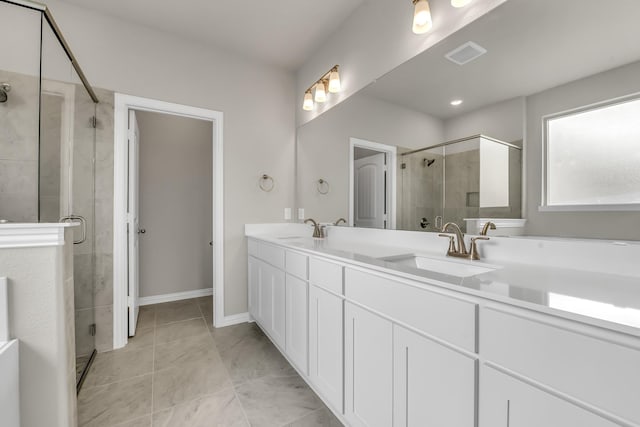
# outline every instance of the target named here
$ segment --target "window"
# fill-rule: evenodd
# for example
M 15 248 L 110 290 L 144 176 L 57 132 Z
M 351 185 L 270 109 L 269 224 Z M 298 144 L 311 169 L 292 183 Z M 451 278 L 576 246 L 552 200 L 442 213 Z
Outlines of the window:
M 545 166 L 546 176 L 542 210 L 636 210 L 640 210 L 640 95 L 633 96 L 543 118 L 545 135 L 546 162 Z

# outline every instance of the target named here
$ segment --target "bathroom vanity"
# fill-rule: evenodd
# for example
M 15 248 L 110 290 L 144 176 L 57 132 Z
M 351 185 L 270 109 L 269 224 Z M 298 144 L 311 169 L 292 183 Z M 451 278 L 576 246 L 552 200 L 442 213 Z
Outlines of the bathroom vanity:
M 342 422 L 349 426 L 560 427 L 640 426 L 640 277 L 634 262 L 640 252 L 640 244 L 557 239 L 495 238 L 479 244 L 482 261 L 457 260 L 444 256 L 447 244 L 434 233 L 328 227 L 326 239 L 312 239 L 310 228 L 299 224 L 246 225 L 248 241 L 249 309 L 253 319 Z

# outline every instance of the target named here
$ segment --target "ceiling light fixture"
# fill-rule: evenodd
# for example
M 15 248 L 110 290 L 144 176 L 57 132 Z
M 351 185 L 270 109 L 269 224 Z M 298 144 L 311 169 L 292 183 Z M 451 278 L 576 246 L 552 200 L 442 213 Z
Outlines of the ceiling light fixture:
M 341 83 L 339 73 L 339 66 L 336 65 L 328 71 L 319 79 L 314 82 L 305 92 L 303 103 L 303 110 L 310 111 L 313 109 L 314 102 L 323 103 L 327 101 L 327 89 L 329 93 L 338 93 L 341 89 Z
M 463 100 L 457 99 L 452 101 L 449 103 L 453 106 L 458 106 L 462 104 L 463 102 Z
M 432 18 L 429 4 L 428 0 L 412 0 L 414 5 L 413 32 L 416 34 L 423 34 L 429 31 L 432 27 Z
M 451 0 L 451 5 L 456 8 L 460 8 L 465 6 L 469 4 L 473 0 Z

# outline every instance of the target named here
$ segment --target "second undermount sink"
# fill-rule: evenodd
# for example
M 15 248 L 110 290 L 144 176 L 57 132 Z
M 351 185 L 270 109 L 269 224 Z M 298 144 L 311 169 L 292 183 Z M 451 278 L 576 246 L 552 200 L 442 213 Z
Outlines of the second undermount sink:
M 464 278 L 493 271 L 501 267 L 488 264 L 481 264 L 474 261 L 450 260 L 439 259 L 413 254 L 405 254 L 381 259 L 387 262 L 402 266 L 412 267 L 418 269 Z

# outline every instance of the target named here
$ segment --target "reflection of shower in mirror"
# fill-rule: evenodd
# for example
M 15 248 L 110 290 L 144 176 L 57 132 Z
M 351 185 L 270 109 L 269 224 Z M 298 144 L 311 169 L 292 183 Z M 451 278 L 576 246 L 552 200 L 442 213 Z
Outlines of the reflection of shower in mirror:
M 423 161 L 423 166 L 429 167 L 434 163 L 436 159 L 430 159 L 424 158 Z
M 0 83 L 0 103 L 3 103 L 7 101 L 8 97 L 8 93 L 11 89 L 11 85 L 9 83 L 3 82 L 4 83 Z

